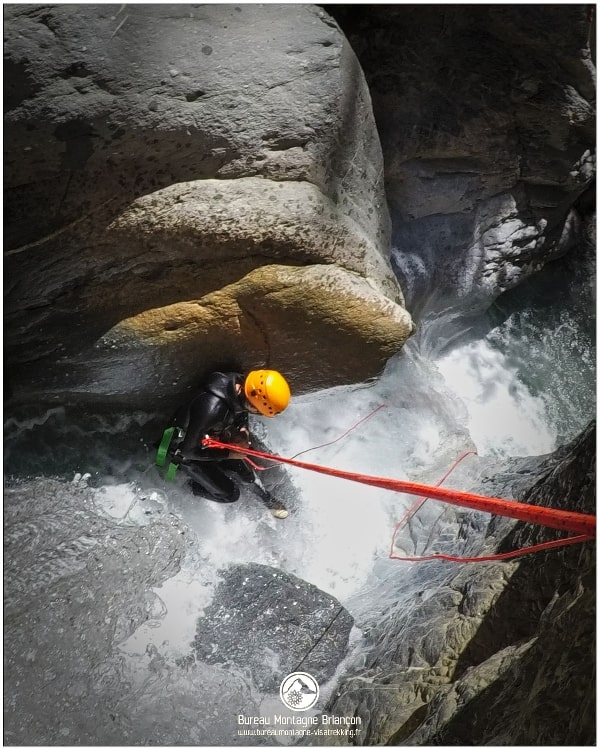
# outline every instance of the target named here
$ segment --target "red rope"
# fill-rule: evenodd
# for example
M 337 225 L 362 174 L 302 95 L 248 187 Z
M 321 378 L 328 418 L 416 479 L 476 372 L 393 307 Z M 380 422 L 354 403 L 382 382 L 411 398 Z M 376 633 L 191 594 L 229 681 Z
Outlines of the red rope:
M 442 560 L 452 562 L 466 563 L 500 561 L 511 559 L 537 552 L 592 540 L 592 536 L 583 534 L 572 537 L 540 543 L 504 553 L 468 557 L 438 553 L 422 556 L 401 556 L 394 553 L 395 540 L 399 531 L 429 498 L 422 498 L 412 505 L 395 527 L 390 546 L 389 559 L 411 562 L 420 562 L 436 560 Z M 476 455 L 476 451 L 467 451 L 458 458 L 439 481 L 436 486 L 440 486 L 462 460 L 471 454 Z
M 391 542 L 389 557 L 391 559 L 409 559 L 407 558 L 398 558 L 393 555 L 393 551 L 396 537 L 398 532 L 429 498 L 425 497 L 416 501 L 408 510 L 397 524 L 394 530 Z M 437 483 L 436 486 L 440 486 L 450 474 L 451 474 L 461 461 L 469 455 L 476 455 L 476 451 L 466 451 L 456 460 Z
M 294 460 L 225 443 L 209 438 L 204 438 L 202 442 L 204 446 L 234 450 L 240 453 L 290 465 L 324 474 L 390 490 L 440 500 L 447 503 L 533 523 L 546 527 L 569 531 L 573 533 L 592 537 L 596 536 L 596 517 L 588 514 L 530 505 L 511 500 L 489 497 L 442 487 L 433 487 L 417 483 L 382 477 L 377 477 L 345 471 Z
M 259 471 L 263 471 L 270 467 L 264 467 L 259 465 L 255 463 L 247 456 L 242 460 L 245 460 L 247 464 L 248 464 L 254 469 Z

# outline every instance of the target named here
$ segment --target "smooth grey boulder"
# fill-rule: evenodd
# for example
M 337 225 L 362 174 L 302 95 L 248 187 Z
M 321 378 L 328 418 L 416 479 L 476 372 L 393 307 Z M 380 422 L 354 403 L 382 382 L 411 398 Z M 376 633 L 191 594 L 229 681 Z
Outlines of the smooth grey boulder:
M 291 672 L 306 671 L 322 683 L 331 677 L 347 652 L 349 635 L 353 625 L 353 618 L 336 599 L 303 580 L 277 569 L 257 564 L 234 565 L 223 572 L 223 580 L 218 586 L 213 600 L 199 621 L 194 647 L 198 659 L 209 664 L 229 664 L 249 671 L 258 688 L 265 691 L 277 691 L 282 680 Z
M 166 384 L 177 400 L 216 357 L 237 357 L 245 368 L 265 363 L 287 373 L 295 391 L 357 381 L 357 368 L 374 376 L 414 329 L 389 261 L 390 223 L 385 200 L 382 157 L 367 87 L 354 53 L 334 21 L 319 6 L 303 5 L 5 5 L 5 279 L 6 351 L 15 397 L 53 400 L 154 401 Z M 166 335 L 145 358 L 138 353 L 148 339 L 142 323 L 181 303 L 181 317 L 191 330 L 194 358 L 175 378 L 169 375 L 180 363 Z M 304 273 L 310 267 L 334 266 L 356 314 L 355 328 L 371 348 L 366 353 L 353 339 L 336 341 L 336 332 L 344 326 L 344 308 L 331 308 L 328 284 L 306 283 Z M 271 277 L 255 291 L 266 314 L 257 322 L 251 305 L 236 303 L 247 276 L 266 266 L 282 267 L 295 290 L 283 317 L 276 299 L 283 283 Z M 233 313 L 198 323 L 192 311 L 227 287 Z M 120 323 L 133 320 L 140 336 L 119 337 Z M 383 323 L 380 333 L 363 329 L 361 321 L 377 318 Z M 294 338 L 293 350 L 281 354 L 278 342 Z M 146 370 L 144 379 L 131 372 L 136 360 Z M 310 385 L 304 379 L 306 367 L 315 375 Z
M 581 199 L 593 183 L 595 172 L 595 110 L 594 7 L 573 4 L 552 6 L 514 5 L 447 6 L 427 5 L 365 6 L 363 10 L 334 5 L 331 10 L 354 47 L 370 87 L 386 168 L 386 188 L 393 225 L 393 262 L 406 296 L 408 308 L 416 319 L 445 314 L 444 325 L 449 328 L 448 313 L 460 316 L 487 308 L 499 295 L 521 283 L 548 262 L 568 252 L 579 237 L 581 218 L 588 211 Z M 465 329 L 464 321 L 458 320 L 454 330 Z

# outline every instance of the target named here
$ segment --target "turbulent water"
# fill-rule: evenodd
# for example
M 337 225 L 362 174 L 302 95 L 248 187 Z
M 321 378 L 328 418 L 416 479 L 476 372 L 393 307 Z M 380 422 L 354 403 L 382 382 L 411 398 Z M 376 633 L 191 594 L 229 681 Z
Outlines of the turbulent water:
M 31 408 L 10 416 L 5 423 L 5 461 L 8 484 L 5 506 L 6 535 L 12 557 L 7 561 L 7 645 L 16 655 L 8 683 L 7 741 L 28 744 L 249 744 L 234 734 L 234 716 L 273 711 L 273 696 L 263 695 L 237 670 L 194 663 L 191 648 L 197 620 L 211 601 L 220 572 L 231 563 L 256 562 L 283 568 L 338 598 L 354 616 L 357 627 L 348 661 L 361 658 L 361 628 L 382 610 L 382 597 L 411 599 L 411 586 L 427 587 L 427 573 L 407 575 L 414 566 L 388 559 L 394 526 L 415 498 L 290 468 L 294 490 L 286 499 L 292 512 L 285 522 L 272 518 L 256 497 L 246 493 L 237 504 L 224 506 L 191 496 L 182 477 L 167 483 L 153 465 L 152 435 L 158 429 L 152 414 L 99 415 L 58 407 L 40 413 Z M 515 306 L 496 321 L 487 320 L 484 335 L 436 353 L 427 324 L 376 381 L 295 398 L 286 412 L 274 420 L 254 420 L 254 430 L 275 452 L 313 462 L 375 475 L 435 483 L 462 452 L 476 450 L 480 458 L 467 458 L 446 484 L 467 488 L 485 471 L 497 469 L 507 457 L 548 453 L 580 431 L 595 414 L 594 325 L 585 312 L 558 300 L 556 306 Z M 461 541 L 445 537 L 440 509 L 429 502 L 396 547 L 412 555 L 441 548 L 460 550 Z

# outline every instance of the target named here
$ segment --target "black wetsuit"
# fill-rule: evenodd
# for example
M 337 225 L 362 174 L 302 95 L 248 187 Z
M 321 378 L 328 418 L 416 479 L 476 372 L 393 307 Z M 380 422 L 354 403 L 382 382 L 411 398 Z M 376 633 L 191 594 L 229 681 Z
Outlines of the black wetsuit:
M 184 433 L 183 439 L 172 447 L 177 450 L 175 457 L 181 467 L 191 478 L 193 492 L 218 502 L 229 503 L 237 501 L 240 495 L 239 481 L 246 483 L 256 483 L 256 474 L 244 460 L 228 458 L 225 450 L 203 448 L 201 442 L 206 435 L 227 442 L 238 442 L 248 429 L 248 414 L 243 389 L 244 378 L 241 374 L 232 372 L 215 372 L 206 381 L 202 389 L 189 403 L 177 411 L 172 423 Z M 270 499 L 269 494 L 257 482 L 256 487 L 266 504 Z M 238 394 L 235 385 L 243 386 Z

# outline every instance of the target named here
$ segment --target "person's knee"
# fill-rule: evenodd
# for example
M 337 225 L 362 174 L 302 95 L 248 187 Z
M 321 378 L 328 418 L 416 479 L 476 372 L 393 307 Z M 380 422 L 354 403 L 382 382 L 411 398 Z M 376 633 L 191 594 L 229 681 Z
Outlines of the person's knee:
M 204 467 L 186 467 L 186 472 L 190 478 L 192 491 L 195 495 L 199 495 L 220 503 L 232 503 L 237 501 L 240 496 L 240 489 L 236 482 L 224 474 L 220 467 L 211 466 L 210 464 Z
M 234 486 L 230 491 L 220 490 L 212 492 L 210 499 L 220 503 L 232 503 L 238 501 L 240 496 L 240 489 Z
M 251 483 L 255 481 L 256 477 L 252 468 L 243 461 L 233 460 L 228 462 L 227 468 L 230 472 L 234 473 L 237 479 L 245 483 Z
M 192 480 L 191 485 L 193 494 L 197 496 L 202 496 L 217 503 L 232 503 L 237 501 L 240 496 L 240 489 L 235 486 L 227 489 L 214 486 L 208 487 Z

